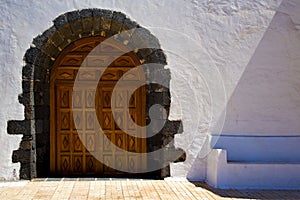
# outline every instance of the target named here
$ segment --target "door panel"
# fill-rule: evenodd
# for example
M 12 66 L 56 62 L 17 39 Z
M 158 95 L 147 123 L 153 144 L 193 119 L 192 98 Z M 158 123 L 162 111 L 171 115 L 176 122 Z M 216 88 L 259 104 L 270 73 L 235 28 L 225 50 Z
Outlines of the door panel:
M 114 103 L 115 110 L 113 114 L 111 102 L 113 89 L 118 80 L 122 78 L 129 81 L 138 80 L 141 75 L 134 72 L 124 77 L 121 76 L 139 63 L 137 59 L 133 54 L 126 54 L 118 59 L 105 71 L 96 89 L 88 86 L 73 92 L 73 86 L 76 73 L 77 74 L 81 80 L 91 80 L 95 74 L 88 71 L 78 74 L 78 69 L 84 60 L 88 52 L 86 46 L 89 50 L 103 40 L 103 38 L 97 37 L 86 38 L 73 44 L 61 53 L 51 72 L 50 92 L 51 118 L 51 133 L 50 144 L 51 148 L 50 169 L 53 174 L 68 176 L 82 176 L 86 175 L 107 176 L 123 175 L 125 173 L 109 167 L 109 166 L 124 167 L 129 171 L 139 168 L 146 169 L 146 158 L 142 158 L 128 155 L 126 151 L 141 153 L 146 151 L 146 140 L 125 134 L 126 130 L 130 130 L 134 132 L 134 128 L 133 124 L 128 122 L 125 113 L 127 109 L 124 100 L 129 99 L 129 112 L 134 122 L 141 126 L 145 126 L 146 97 L 145 91 L 145 87 L 141 87 L 130 97 L 126 87 L 117 89 Z M 103 64 L 109 56 L 105 55 L 94 56 L 86 60 L 86 64 L 93 68 L 93 72 L 97 69 L 99 73 Z M 95 129 L 99 123 L 105 134 L 99 134 Z M 104 137 L 108 138 L 110 142 L 126 152 L 117 149 L 108 142 L 102 139 Z M 112 45 L 108 50 L 107 54 L 115 51 L 117 47 Z M 103 163 L 99 162 L 93 155 L 97 155 L 103 159 Z M 136 135 L 145 136 L 146 133 L 136 133 Z M 72 92 L 75 97 L 72 99 Z M 96 94 L 94 99 L 92 94 Z M 88 147 L 89 151 L 85 148 Z

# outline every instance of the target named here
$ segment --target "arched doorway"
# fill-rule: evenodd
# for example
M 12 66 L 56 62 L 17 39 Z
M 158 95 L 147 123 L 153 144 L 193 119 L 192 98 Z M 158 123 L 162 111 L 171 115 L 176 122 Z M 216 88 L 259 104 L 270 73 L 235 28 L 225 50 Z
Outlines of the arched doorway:
M 115 97 L 114 105 L 115 119 L 112 114 L 111 96 L 116 84 L 119 79 L 130 82 L 141 79 L 144 74 L 136 73 L 127 74 L 125 73 L 141 63 L 134 53 L 126 51 L 126 47 L 117 43 L 102 45 L 99 53 L 86 57 L 97 45 L 106 39 L 100 36 L 94 36 L 77 40 L 64 49 L 56 60 L 51 71 L 50 80 L 50 168 L 51 174 L 67 176 L 80 176 L 84 175 L 99 176 L 117 176 L 126 175 L 126 173 L 116 170 L 109 166 L 116 166 L 116 168 L 123 168 L 128 171 L 138 168 L 146 169 L 147 157 L 141 158 L 129 156 L 124 152 L 119 151 L 104 142 L 102 138 L 102 134 L 97 132 L 94 128 L 96 123 L 100 123 L 106 137 L 118 147 L 126 151 L 142 153 L 146 153 L 146 133 L 138 133 L 145 138 L 135 137 L 127 134 L 122 130 L 129 130 L 133 127 L 126 119 L 125 109 L 127 109 L 124 100 L 130 99 L 129 106 L 131 117 L 135 123 L 141 126 L 145 126 L 146 120 L 146 99 L 145 86 L 141 87 L 131 96 L 127 96 L 129 92 L 126 87 L 120 88 Z M 100 70 L 104 70 L 102 76 L 96 89 L 88 82 L 94 80 L 95 74 Z M 85 83 L 84 88 L 74 91 L 73 86 L 76 75 Z M 124 52 L 124 55 L 120 57 L 108 66 L 107 60 L 118 51 Z M 104 163 L 100 162 L 92 155 L 102 156 Z M 81 65 L 85 65 L 88 70 L 78 72 Z M 96 94 L 95 102 L 92 101 L 94 93 Z M 73 119 L 77 121 L 78 127 L 73 123 Z M 115 121 L 119 121 L 122 127 L 118 126 Z M 76 129 L 80 129 L 81 138 Z
M 13 151 L 12 162 L 21 162 L 20 175 L 20 179 L 31 179 L 37 177 L 57 176 L 59 170 L 57 166 L 61 166 L 64 161 L 59 164 L 50 160 L 58 156 L 55 152 L 50 152 L 57 147 L 51 147 L 51 144 L 57 144 L 49 141 L 52 136 L 49 131 L 61 124 L 53 124 L 54 119 L 58 115 L 51 116 L 50 113 L 58 113 L 50 110 L 54 107 L 50 103 L 55 102 L 55 98 L 51 100 L 50 97 L 64 97 L 57 94 L 64 90 L 62 85 L 56 90 L 50 87 L 50 82 L 54 85 L 60 82 L 68 82 L 68 78 L 75 76 L 74 70 L 65 71 L 65 73 L 54 73 L 57 67 L 55 66 L 59 59 L 64 57 L 70 50 L 66 50 L 83 41 L 90 40 L 90 38 L 108 38 L 124 32 L 124 38 L 118 38 L 123 44 L 123 46 L 127 46 L 134 50 L 129 57 L 136 66 L 139 63 L 156 63 L 161 64 L 156 67 L 143 67 L 146 81 L 150 79 L 149 77 L 156 77 L 165 81 L 168 85 L 170 81 L 170 71 L 162 66 L 167 64 L 166 58 L 164 53 L 160 48 L 159 40 L 147 30 L 128 18 L 123 13 L 119 12 L 101 9 L 83 9 L 64 13 L 53 20 L 53 25 L 40 35 L 33 39 L 33 44 L 26 52 L 24 56 L 24 65 L 22 71 L 22 94 L 19 95 L 19 102 L 24 105 L 24 120 L 9 120 L 7 129 L 9 134 L 18 134 L 23 136 L 19 149 Z M 174 138 L 174 134 L 182 132 L 181 121 L 172 121 L 166 120 L 164 127 L 160 131 L 154 126 L 147 128 L 146 134 L 155 135 L 147 138 L 146 147 L 143 151 L 151 152 L 164 147 L 164 152 L 160 155 L 156 157 L 147 157 L 147 163 L 163 163 L 164 167 L 152 173 L 159 177 L 165 177 L 170 175 L 168 164 L 174 161 L 174 155 L 183 154 L 177 161 L 183 161 L 185 157 L 184 152 L 180 149 L 176 149 L 173 143 L 169 142 Z M 146 116 L 141 118 L 146 120 L 146 124 L 150 122 L 149 111 L 150 107 L 155 104 L 161 104 L 168 113 L 157 113 L 155 120 L 158 124 L 167 119 L 171 102 L 169 89 L 158 84 L 150 84 L 145 86 L 146 102 Z M 81 175 L 85 177 L 89 154 L 80 153 L 78 158 L 74 156 L 70 157 L 69 164 L 66 165 L 66 174 L 73 174 L 80 175 L 74 169 L 74 164 L 77 163 Z M 69 141 L 63 139 L 64 134 L 61 132 L 62 138 L 59 139 L 60 149 L 66 152 L 68 148 L 65 144 Z M 138 34 L 127 31 L 137 28 L 141 29 Z M 62 105 L 54 105 L 55 108 L 63 110 Z M 76 59 L 70 59 L 70 64 L 78 62 Z M 66 126 L 63 129 L 71 131 L 71 127 Z M 72 87 L 68 86 L 65 90 L 70 92 Z M 49 78 L 54 74 L 56 74 L 54 80 Z M 103 172 L 96 170 L 96 174 L 103 174 Z M 119 142 L 114 137 L 111 142 Z M 55 119 L 58 123 L 62 123 L 63 121 Z M 143 48 L 139 48 L 139 44 L 143 44 Z M 50 95 L 50 91 L 54 91 L 54 94 Z M 86 163 L 81 165 L 80 160 Z M 91 47 L 84 50 L 90 51 Z M 72 121 L 68 124 L 72 127 Z M 73 166 L 73 171 L 69 170 Z M 103 93 L 104 90 L 98 89 Z M 143 120 L 139 123 L 144 124 Z M 71 149 L 68 153 L 72 154 Z M 61 157 L 60 161 L 65 159 Z M 101 114 L 97 114 L 100 118 Z M 95 174 L 95 171 L 90 173 Z

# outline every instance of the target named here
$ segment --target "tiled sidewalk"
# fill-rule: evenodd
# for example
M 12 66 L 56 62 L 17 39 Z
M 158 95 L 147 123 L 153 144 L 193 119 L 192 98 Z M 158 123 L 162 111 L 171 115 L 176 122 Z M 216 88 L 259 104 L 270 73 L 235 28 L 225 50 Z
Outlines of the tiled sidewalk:
M 142 199 L 166 199 L 171 200 L 182 199 L 186 200 L 195 199 L 199 200 L 218 199 L 300 199 L 300 191 L 263 191 L 245 190 L 241 191 L 233 190 L 216 190 L 202 183 L 193 183 L 186 181 L 174 181 L 152 180 L 113 179 L 98 180 L 96 179 L 91 180 L 87 179 L 71 179 L 65 180 L 49 179 L 47 180 L 24 181 L 12 182 L 4 182 L 0 183 L 0 199 L 18 199 L 22 200 L 37 199 L 53 199 L 57 200 L 62 199 Z

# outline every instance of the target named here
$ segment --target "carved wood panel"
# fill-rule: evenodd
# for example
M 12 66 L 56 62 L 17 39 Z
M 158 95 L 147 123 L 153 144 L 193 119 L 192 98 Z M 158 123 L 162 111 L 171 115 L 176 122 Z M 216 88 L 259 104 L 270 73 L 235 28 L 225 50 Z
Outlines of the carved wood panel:
M 137 58 L 130 54 L 126 54 L 115 61 L 104 72 L 100 80 L 97 88 L 85 86 L 83 90 L 73 91 L 73 86 L 76 75 L 82 80 L 92 80 L 95 75 L 95 70 L 98 73 L 103 72 L 103 66 L 108 63 L 109 54 L 119 50 L 113 45 L 104 47 L 101 51 L 106 50 L 105 55 L 94 55 L 89 59 L 84 60 L 86 54 L 104 39 L 96 36 L 88 39 L 86 38 L 76 42 L 65 49 L 57 60 L 51 72 L 50 94 L 51 108 L 51 149 L 50 168 L 51 172 L 60 175 L 76 175 L 80 176 L 87 175 L 111 176 L 124 174 L 108 166 L 124 167 L 129 171 L 138 168 L 146 169 L 146 158 L 141 159 L 140 157 L 128 156 L 126 151 L 141 153 L 146 151 L 146 139 L 139 138 L 126 134 L 126 130 L 136 131 L 133 124 L 128 122 L 125 115 L 126 109 L 129 109 L 131 119 L 139 125 L 144 126 L 145 122 L 146 99 L 144 86 L 135 91 L 132 96 L 128 93 L 127 88 L 119 88 L 115 94 L 115 101 L 111 102 L 112 98 L 112 92 L 117 81 L 121 78 L 127 81 L 139 80 L 139 78 L 144 75 L 134 71 L 126 76 L 123 76 L 127 71 L 139 64 Z M 94 70 L 87 70 L 78 74 L 78 68 L 82 63 Z M 95 129 L 96 123 L 100 123 L 101 127 L 104 131 L 104 134 L 99 134 Z M 125 153 L 110 145 L 101 137 L 105 137 L 118 148 L 125 150 Z M 93 155 L 97 154 L 103 159 L 103 163 L 99 162 Z M 124 101 L 129 100 L 129 108 L 126 108 Z M 112 103 L 116 109 L 112 114 Z M 135 133 L 143 136 L 147 133 Z M 96 94 L 95 99 L 92 94 Z M 74 97 L 72 100 L 72 93 Z M 74 121 L 76 121 L 76 128 Z

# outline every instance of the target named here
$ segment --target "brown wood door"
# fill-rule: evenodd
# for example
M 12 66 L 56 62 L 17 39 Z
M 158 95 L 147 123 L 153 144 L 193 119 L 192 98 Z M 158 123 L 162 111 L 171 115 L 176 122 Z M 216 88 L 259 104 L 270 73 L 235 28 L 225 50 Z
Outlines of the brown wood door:
M 139 62 L 134 54 L 126 54 L 119 58 L 108 67 L 104 72 L 99 82 L 98 86 L 94 88 L 87 83 L 84 88 L 73 91 L 74 80 L 77 74 L 82 79 L 93 76 L 93 73 L 89 74 L 89 72 L 78 74 L 79 66 L 83 63 L 84 59 L 91 50 L 104 39 L 100 37 L 90 37 L 78 41 L 72 44 L 64 50 L 56 61 L 51 73 L 50 94 L 51 126 L 50 151 L 51 155 L 50 162 L 50 172 L 57 175 L 83 176 L 87 175 L 108 176 L 123 175 L 124 173 L 107 166 L 114 166 L 118 168 L 122 166 L 128 171 L 138 168 L 146 169 L 146 157 L 127 155 L 127 151 L 141 153 L 146 152 L 146 139 L 136 137 L 126 134 L 126 130 L 131 130 L 135 127 L 127 121 L 125 113 L 127 107 L 124 103 L 124 99 L 130 99 L 129 104 L 129 112 L 134 122 L 141 126 L 145 126 L 146 98 L 145 87 L 141 87 L 129 96 L 128 88 L 124 87 L 119 87 L 114 98 L 114 119 L 113 117 L 111 101 L 114 87 L 117 82 L 120 78 L 129 82 L 144 75 L 140 73 L 136 74 L 133 73 L 126 77 L 122 75 L 139 64 Z M 112 44 L 111 46 L 107 46 L 107 50 L 103 53 L 94 57 L 89 57 L 85 61 L 87 65 L 91 65 L 91 69 L 102 70 L 106 59 L 119 47 Z M 125 151 L 120 151 L 104 142 L 103 137 L 107 138 L 118 147 L 124 149 Z M 98 122 L 105 134 L 100 134 L 95 129 Z M 94 155 L 100 156 L 104 163 L 97 160 Z M 135 134 L 145 137 L 145 132 Z M 92 96 L 96 93 L 94 102 Z M 118 121 L 121 127 L 117 126 Z M 72 102 L 72 93 L 73 97 L 74 102 Z M 101 63 L 97 62 L 101 59 Z M 76 128 L 74 121 L 76 120 Z

